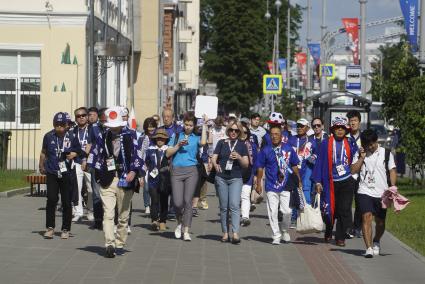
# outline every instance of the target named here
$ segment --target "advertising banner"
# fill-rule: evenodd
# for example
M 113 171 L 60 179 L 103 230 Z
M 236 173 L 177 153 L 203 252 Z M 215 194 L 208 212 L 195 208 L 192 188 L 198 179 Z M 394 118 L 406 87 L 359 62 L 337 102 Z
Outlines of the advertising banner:
M 350 46 L 349 46 L 352 51 L 353 55 L 353 61 L 355 65 L 359 65 L 359 23 L 358 18 L 343 18 L 342 21 L 345 28 L 349 40 Z
M 284 85 L 285 87 L 286 83 L 286 79 L 287 75 L 286 77 L 287 71 L 287 62 L 285 58 L 279 58 L 278 62 L 280 71 L 281 73 Z
M 418 0 L 400 0 L 400 5 L 404 18 L 404 22 L 407 35 L 410 45 L 413 51 L 417 51 L 418 42 L 417 44 L 418 32 Z
M 307 45 L 309 49 L 314 62 L 315 67 L 316 66 L 320 64 L 320 55 L 321 51 L 320 48 L 320 44 L 318 43 L 311 43 Z

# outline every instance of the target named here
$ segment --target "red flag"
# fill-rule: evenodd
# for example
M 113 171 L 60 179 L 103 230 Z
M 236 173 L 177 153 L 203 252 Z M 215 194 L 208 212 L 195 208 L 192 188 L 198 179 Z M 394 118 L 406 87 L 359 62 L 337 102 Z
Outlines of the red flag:
M 358 25 L 359 27 L 359 22 L 358 18 L 343 18 L 342 21 L 346 31 L 350 44 L 350 49 L 352 50 L 353 54 L 353 60 L 354 64 L 358 65 L 359 63 L 359 30 Z
M 299 69 L 302 70 L 303 70 L 305 63 L 306 65 L 307 59 L 307 54 L 303 52 L 298 52 L 300 53 L 296 53 L 295 56 L 297 63 Z
M 270 74 L 273 74 L 273 62 L 272 61 L 268 61 L 267 63 Z
M 136 130 L 135 129 L 137 128 L 137 124 L 135 116 L 134 108 L 132 107 L 129 117 L 128 124 L 129 124 L 129 128 Z

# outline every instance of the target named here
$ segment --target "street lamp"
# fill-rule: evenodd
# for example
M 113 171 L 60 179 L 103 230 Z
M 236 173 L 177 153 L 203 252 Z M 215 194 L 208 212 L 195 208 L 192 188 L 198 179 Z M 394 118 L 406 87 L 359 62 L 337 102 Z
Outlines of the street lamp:
M 280 19 L 279 15 L 280 7 L 282 6 L 282 2 L 280 0 L 276 0 L 275 2 L 276 12 L 277 10 L 276 23 L 276 35 L 275 54 L 275 64 L 274 73 L 277 74 L 278 74 L 279 66 L 278 67 L 279 57 L 279 42 L 280 26 L 279 28 L 280 23 Z M 271 111 L 274 112 L 274 96 L 272 96 L 272 102 Z

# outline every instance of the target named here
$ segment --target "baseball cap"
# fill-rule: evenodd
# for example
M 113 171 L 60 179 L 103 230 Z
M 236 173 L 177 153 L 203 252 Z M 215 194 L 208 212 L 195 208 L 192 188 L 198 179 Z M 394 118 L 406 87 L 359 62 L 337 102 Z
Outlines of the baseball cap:
M 53 120 L 53 124 L 67 123 L 67 119 L 65 113 L 61 112 L 59 112 L 55 114 Z
M 304 118 L 302 118 L 296 121 L 298 122 L 295 123 L 300 124 L 306 126 L 310 125 L 309 124 L 309 122 Z
M 168 139 L 169 137 L 167 131 L 164 129 L 157 129 L 155 134 L 151 137 L 154 139 L 161 138 Z
M 107 118 L 107 122 L 105 124 L 106 127 L 118 127 L 125 126 L 127 125 L 127 121 L 124 121 L 122 118 L 122 107 L 116 106 L 108 108 L 105 112 L 105 114 Z

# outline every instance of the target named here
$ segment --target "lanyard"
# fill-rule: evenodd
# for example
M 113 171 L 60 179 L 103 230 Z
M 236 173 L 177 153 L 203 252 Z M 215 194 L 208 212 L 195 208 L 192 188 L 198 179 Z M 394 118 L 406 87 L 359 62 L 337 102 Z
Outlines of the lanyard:
M 88 127 L 86 126 L 84 130 L 83 138 L 81 140 L 80 137 L 80 131 L 79 131 L 80 129 L 77 130 L 77 134 L 79 141 L 82 147 L 83 145 L 84 147 L 83 143 L 84 144 L 88 141 L 86 140 L 88 132 Z
M 123 136 L 124 135 L 120 134 L 120 146 L 121 150 L 122 160 L 123 169 L 124 173 L 127 173 L 126 162 L 125 154 L 124 149 L 124 145 Z
M 64 151 L 65 141 L 66 136 L 64 136 L 62 140 L 62 147 L 60 147 L 59 138 L 60 137 L 56 137 L 56 146 L 57 150 L 56 148 L 57 158 L 59 158 L 60 160 L 61 155 Z
M 163 149 L 163 147 L 159 148 L 157 147 L 155 155 L 155 164 L 157 168 L 160 168 L 160 165 L 163 159 L 164 155 L 166 149 Z M 158 162 L 159 159 L 159 164 Z
M 238 141 L 236 140 L 234 145 L 232 146 L 234 147 L 231 147 L 231 143 L 232 142 L 228 141 L 229 148 L 231 153 L 232 152 L 233 152 L 236 146 Z
M 297 144 L 296 149 L 296 153 L 300 158 L 300 156 L 304 158 L 305 154 L 305 147 L 306 149 L 305 145 L 307 144 L 308 140 L 306 137 L 306 143 L 303 144 L 303 148 L 302 155 L 299 155 L 299 149 L 300 139 L 301 138 L 297 137 Z
M 334 164 L 337 165 L 338 160 L 337 162 L 336 147 L 336 142 L 334 139 L 333 144 L 333 156 Z M 344 140 L 341 141 L 342 145 L 341 143 L 341 148 L 340 163 L 343 164 L 344 150 L 345 150 L 344 147 Z

